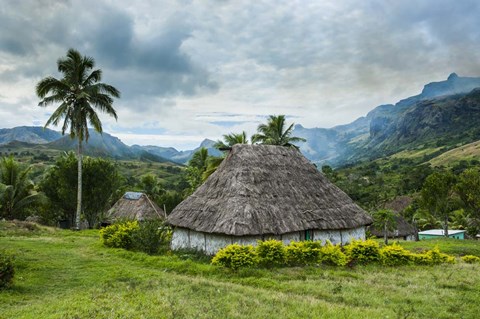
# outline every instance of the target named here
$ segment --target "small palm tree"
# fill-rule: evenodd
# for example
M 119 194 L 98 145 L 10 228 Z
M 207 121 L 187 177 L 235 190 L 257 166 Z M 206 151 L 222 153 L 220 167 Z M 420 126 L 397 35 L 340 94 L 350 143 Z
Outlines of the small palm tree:
M 232 133 L 223 135 L 223 141 L 218 140 L 214 145 L 214 147 L 220 150 L 225 150 L 230 148 L 234 145 L 239 144 L 249 144 L 246 131 L 242 131 L 242 133 Z M 218 166 L 223 162 L 224 156 L 219 157 L 210 157 L 207 162 L 207 166 L 206 170 L 202 173 L 202 180 L 204 181 L 212 174 L 217 170 Z
M 45 107 L 51 104 L 60 104 L 46 122 L 45 127 L 51 124 L 58 125 L 63 119 L 62 134 L 69 130 L 70 137 L 78 140 L 77 156 L 78 160 L 78 173 L 77 206 L 75 218 L 76 228 L 80 229 L 80 218 L 82 210 L 82 143 L 84 139 L 88 143 L 89 133 L 88 125 L 92 126 L 97 132 L 102 133 L 102 124 L 96 112 L 97 110 L 108 114 L 117 119 L 117 114 L 112 106 L 114 98 L 120 97 L 120 92 L 112 86 L 100 82 L 102 77 L 102 71 L 99 69 L 91 71 L 96 66 L 93 58 L 82 55 L 74 49 L 69 49 L 66 57 L 57 60 L 58 71 L 63 74 L 63 78 L 46 77 L 39 82 L 36 87 L 36 93 L 41 100 L 38 106 Z
M 252 143 L 257 143 L 274 145 L 289 146 L 296 146 L 291 143 L 298 142 L 303 142 L 307 141 L 303 138 L 291 136 L 293 130 L 294 122 L 285 130 L 285 116 L 281 115 L 275 116 L 276 115 L 271 115 L 268 120 L 267 124 L 263 124 L 259 125 L 257 129 L 258 133 L 252 136 Z
M 204 147 L 202 147 L 197 151 L 193 154 L 192 158 L 189 160 L 188 165 L 199 169 L 203 172 L 206 169 L 207 165 L 207 161 L 209 157 L 208 150 L 208 149 Z
M 242 133 L 232 133 L 224 135 L 223 136 L 224 141 L 217 141 L 214 145 L 215 148 L 220 149 L 226 149 L 231 147 L 236 144 L 248 144 L 247 133 L 243 130 Z
M 391 231 L 395 229 L 396 225 L 395 213 L 391 210 L 387 209 L 382 209 L 372 213 L 372 216 L 374 220 L 374 226 L 379 229 L 382 229 L 384 236 L 384 241 L 387 246 L 388 243 L 388 231 Z
M 31 167 L 24 169 L 22 169 L 19 163 L 15 161 L 13 157 L 5 158 L 0 159 L 0 196 L 1 210 L 3 217 L 8 219 L 19 218 L 18 214 L 25 208 L 41 201 L 42 196 L 34 190 L 34 184 L 28 177 Z

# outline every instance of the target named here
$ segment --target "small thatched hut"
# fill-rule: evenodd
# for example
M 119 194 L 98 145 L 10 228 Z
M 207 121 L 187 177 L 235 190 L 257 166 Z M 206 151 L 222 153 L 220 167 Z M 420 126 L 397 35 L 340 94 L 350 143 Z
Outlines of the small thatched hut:
M 416 231 L 414 226 L 410 224 L 402 217 L 401 212 L 405 210 L 413 201 L 412 197 L 406 196 L 399 196 L 394 199 L 390 201 L 385 204 L 385 208 L 388 209 L 393 210 L 395 214 L 395 218 L 396 226 L 394 230 L 388 231 L 387 236 L 389 238 L 401 238 L 405 240 L 415 240 L 416 236 Z M 372 224 L 368 229 L 374 236 L 379 237 L 384 237 L 383 230 L 375 228 Z
M 105 217 L 104 224 L 110 224 L 118 220 L 123 220 L 125 219 L 142 221 L 156 219 L 165 219 L 166 216 L 164 211 L 148 198 L 146 194 L 138 192 L 126 192 L 114 205 L 107 213 Z
M 199 250 L 212 255 L 226 245 L 234 243 L 247 244 L 255 244 L 258 239 L 276 238 L 285 242 L 307 240 L 329 240 L 333 243 L 346 243 L 353 238 L 358 239 L 365 239 L 365 226 L 372 223 L 372 219 L 342 191 L 326 179 L 297 149 L 270 145 L 235 145 L 215 172 L 190 196 L 178 205 L 167 218 L 167 222 L 175 227 L 172 240 L 172 249 L 186 248 Z

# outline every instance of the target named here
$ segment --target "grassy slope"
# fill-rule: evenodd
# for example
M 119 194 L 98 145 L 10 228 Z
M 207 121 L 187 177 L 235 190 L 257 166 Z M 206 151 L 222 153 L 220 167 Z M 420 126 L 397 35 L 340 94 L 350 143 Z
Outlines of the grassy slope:
M 473 159 L 480 160 L 480 140 L 472 143 L 464 145 L 448 151 L 436 157 L 429 161 L 432 166 L 450 166 L 453 164 L 457 163 L 462 160 L 471 160 Z
M 406 150 L 396 153 L 391 156 L 391 158 L 403 158 L 412 159 L 421 158 L 429 155 L 440 150 L 441 150 L 441 146 L 436 148 L 415 149 L 413 150 Z
M 372 265 L 353 269 L 328 267 L 288 268 L 269 270 L 243 270 L 237 273 L 214 267 L 206 263 L 183 259 L 176 255 L 151 257 L 144 254 L 104 248 L 99 244 L 97 232 L 44 231 L 40 236 L 13 236 L 7 232 L 0 233 L 0 247 L 6 247 L 16 254 L 18 268 L 14 288 L 0 293 L 0 318 L 238 318 L 450 318 L 453 312 L 458 317 L 475 318 L 479 310 L 478 301 L 480 297 L 480 266 L 461 263 L 454 265 L 388 268 Z

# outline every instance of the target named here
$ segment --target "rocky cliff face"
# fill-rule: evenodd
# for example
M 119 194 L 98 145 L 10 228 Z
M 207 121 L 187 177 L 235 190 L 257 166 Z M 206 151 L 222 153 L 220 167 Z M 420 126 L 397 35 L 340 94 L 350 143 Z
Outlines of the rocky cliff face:
M 307 157 L 318 165 L 326 164 L 335 165 L 385 155 L 415 144 L 435 139 L 448 140 L 444 137 L 449 135 L 452 140 L 457 140 L 461 134 L 459 122 L 468 123 L 470 140 L 476 136 L 473 127 L 480 114 L 475 113 L 479 102 L 476 97 L 478 92 L 467 94 L 476 88 L 480 87 L 480 78 L 460 77 L 453 72 L 446 81 L 434 82 L 425 85 L 420 94 L 402 100 L 395 104 L 382 105 L 375 108 L 366 115 L 349 124 L 339 126 L 329 129 L 314 128 L 310 129 L 299 126 L 295 126 L 294 135 L 306 138 L 307 142 L 300 145 L 300 149 Z M 451 122 L 453 117 L 456 122 Z M 476 123 L 479 127 L 480 123 Z

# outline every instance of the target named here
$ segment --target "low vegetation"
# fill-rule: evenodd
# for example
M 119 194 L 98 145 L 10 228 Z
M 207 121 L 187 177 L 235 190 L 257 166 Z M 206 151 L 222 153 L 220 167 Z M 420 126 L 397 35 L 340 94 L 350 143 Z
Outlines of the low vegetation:
M 106 227 L 100 230 L 100 237 L 103 244 L 105 247 L 120 248 L 144 252 L 150 254 L 155 254 L 167 250 L 171 239 L 171 229 L 159 220 L 148 220 L 140 223 L 137 221 L 123 221 Z
M 317 266 L 321 264 L 337 266 L 349 266 L 374 264 L 389 266 L 412 265 L 432 265 L 444 263 L 456 263 L 456 257 L 441 252 L 437 246 L 421 253 L 415 253 L 408 250 L 396 243 L 381 247 L 377 240 L 370 239 L 366 240 L 355 240 L 346 246 L 334 245 L 327 241 L 323 247 L 320 242 L 305 241 L 301 242 L 292 242 L 286 245 L 279 241 L 275 240 L 259 241 L 257 246 L 232 244 L 220 250 L 212 259 L 212 264 L 236 270 L 246 267 L 263 267 L 270 268 L 276 266 L 280 267 L 306 265 L 313 265 Z M 474 257 L 468 257 L 462 260 L 471 263 L 476 262 Z
M 15 271 L 13 257 L 12 255 L 5 251 L 0 250 L 0 290 L 7 288 L 9 288 L 13 282 Z
M 0 247 L 6 247 L 15 252 L 16 273 L 13 285 L 8 289 L 0 292 L 0 318 L 229 318 L 410 318 L 451 318 L 452 313 L 461 318 L 475 318 L 478 313 L 477 303 L 480 297 L 480 264 L 459 263 L 428 266 L 385 267 L 377 263 L 353 267 L 330 266 L 323 264 L 300 267 L 242 268 L 235 271 L 211 265 L 209 260 L 199 259 L 194 255 L 185 253 L 150 256 L 144 253 L 104 247 L 96 230 L 75 232 L 71 231 L 39 228 L 30 230 L 4 221 L 0 226 Z M 475 253 L 475 242 L 443 239 L 434 243 L 440 246 L 467 246 L 469 254 L 479 256 Z

